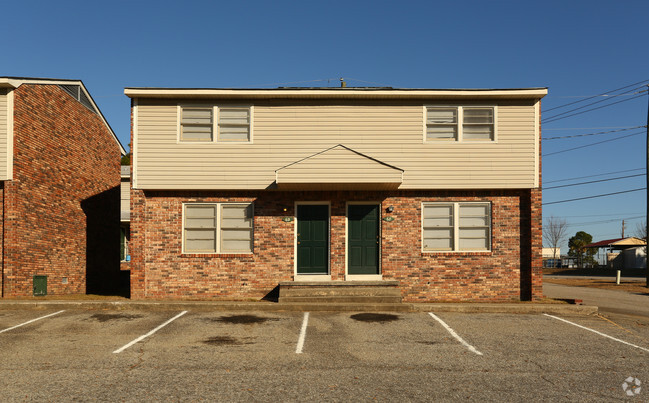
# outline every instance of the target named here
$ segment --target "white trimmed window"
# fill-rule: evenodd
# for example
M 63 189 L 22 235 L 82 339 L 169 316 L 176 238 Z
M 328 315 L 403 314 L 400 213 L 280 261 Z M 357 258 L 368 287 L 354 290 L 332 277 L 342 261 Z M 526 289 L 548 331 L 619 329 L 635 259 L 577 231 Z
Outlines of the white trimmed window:
M 211 142 L 213 139 L 213 120 L 214 108 L 210 106 L 209 107 L 189 106 L 184 106 L 180 108 L 180 141 L 187 142 Z
M 491 203 L 475 202 L 455 202 L 453 203 L 423 203 L 422 208 L 422 233 L 423 251 L 489 251 L 491 247 Z
M 183 224 L 183 253 L 252 253 L 253 245 L 253 203 L 193 203 L 184 205 Z
M 179 105 L 179 142 L 251 142 L 252 136 L 252 106 L 225 106 L 203 105 Z
M 495 141 L 495 107 L 471 107 L 455 106 L 453 107 L 426 107 L 426 126 L 425 141 L 431 141 Z
M 218 109 L 218 141 L 223 142 L 250 142 L 250 107 L 222 107 Z
M 426 140 L 457 140 L 458 136 L 458 108 L 427 108 L 427 119 Z

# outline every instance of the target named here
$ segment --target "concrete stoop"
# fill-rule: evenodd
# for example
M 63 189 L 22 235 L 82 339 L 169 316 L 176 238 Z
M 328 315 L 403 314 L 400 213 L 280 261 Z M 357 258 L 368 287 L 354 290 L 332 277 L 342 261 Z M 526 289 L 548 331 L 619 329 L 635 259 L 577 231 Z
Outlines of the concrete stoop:
M 279 294 L 278 303 L 283 304 L 289 303 L 310 304 L 343 304 L 366 305 L 401 305 L 402 299 L 398 281 L 322 281 L 302 282 L 288 281 L 279 283 Z
M 305 303 L 295 302 L 287 302 L 283 303 L 278 303 L 277 307 L 282 310 L 288 311 L 311 312 L 413 312 L 413 308 L 411 304 L 397 303 L 341 303 L 331 302 L 321 303 L 309 302 Z

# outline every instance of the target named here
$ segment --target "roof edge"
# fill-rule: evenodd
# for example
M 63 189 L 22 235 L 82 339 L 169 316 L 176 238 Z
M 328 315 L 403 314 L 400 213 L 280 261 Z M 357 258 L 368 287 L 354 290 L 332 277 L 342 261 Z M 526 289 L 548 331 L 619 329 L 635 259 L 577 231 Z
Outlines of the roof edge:
M 118 145 L 122 156 L 127 154 L 126 150 L 96 103 L 82 80 L 76 79 L 64 79 L 42 78 L 14 77 L 0 77 L 0 88 L 17 88 L 23 84 L 59 85 L 71 85 L 69 84 L 79 85 L 83 90 L 95 109 L 98 115 L 107 128 Z
M 124 91 L 125 95 L 131 98 L 162 98 L 185 97 L 207 98 L 213 97 L 252 98 L 338 98 L 362 98 L 366 97 L 387 99 L 406 98 L 463 97 L 467 96 L 485 98 L 493 97 L 514 98 L 541 98 L 548 94 L 548 88 L 544 87 L 509 89 L 414 89 L 375 87 L 317 88 L 276 88 L 272 89 L 248 88 L 180 88 L 132 87 L 126 87 Z

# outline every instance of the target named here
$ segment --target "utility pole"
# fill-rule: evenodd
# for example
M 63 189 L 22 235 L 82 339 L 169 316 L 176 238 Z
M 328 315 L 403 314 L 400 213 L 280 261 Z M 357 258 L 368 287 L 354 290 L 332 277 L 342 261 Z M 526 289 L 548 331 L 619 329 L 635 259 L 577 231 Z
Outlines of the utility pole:
M 649 196 L 649 176 L 649 83 L 647 86 L 648 101 L 647 118 L 646 134 L 647 132 L 646 141 L 646 148 L 647 152 L 646 157 L 646 179 L 647 183 L 646 198 L 646 208 L 645 225 L 647 226 L 645 229 L 646 238 L 645 241 L 647 245 L 649 242 L 649 234 L 647 234 L 647 229 L 649 229 Z M 649 288 L 649 260 L 647 260 L 647 256 L 645 256 L 646 266 L 646 287 Z M 647 248 L 645 245 L 645 254 L 647 254 Z
M 621 237 L 624 238 L 625 238 L 625 220 L 622 220 L 622 226 Z

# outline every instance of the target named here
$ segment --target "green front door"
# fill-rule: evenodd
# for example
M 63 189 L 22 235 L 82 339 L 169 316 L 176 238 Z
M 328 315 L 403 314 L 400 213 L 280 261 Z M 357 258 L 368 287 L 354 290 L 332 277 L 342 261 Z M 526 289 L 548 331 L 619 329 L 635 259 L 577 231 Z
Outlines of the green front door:
M 328 205 L 297 205 L 297 274 L 328 274 L 329 236 L 328 237 L 329 223 L 329 209 Z
M 379 274 L 379 248 L 380 244 L 379 231 L 379 206 L 375 204 L 371 205 L 354 205 L 348 205 L 348 274 Z

